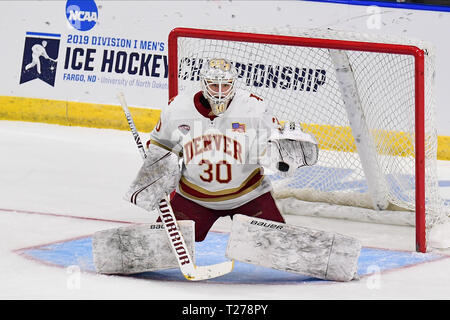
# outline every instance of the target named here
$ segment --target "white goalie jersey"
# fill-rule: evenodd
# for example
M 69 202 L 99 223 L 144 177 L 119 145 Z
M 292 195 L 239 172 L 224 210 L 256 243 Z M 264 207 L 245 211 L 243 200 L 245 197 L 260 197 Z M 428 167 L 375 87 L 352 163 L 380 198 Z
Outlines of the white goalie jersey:
M 174 152 L 183 157 L 183 163 L 181 171 L 181 178 L 175 192 L 205 207 L 218 210 L 223 210 L 238 207 L 271 190 L 271 184 L 264 175 L 259 160 L 261 155 L 266 151 L 267 143 L 272 131 L 279 127 L 277 119 L 267 112 L 265 104 L 262 99 L 244 91 L 238 91 L 224 113 L 220 116 L 210 115 L 210 109 L 206 108 L 200 101 L 204 98 L 201 91 L 181 94 L 174 98 L 168 107 L 163 109 L 158 123 L 150 135 L 151 142 Z

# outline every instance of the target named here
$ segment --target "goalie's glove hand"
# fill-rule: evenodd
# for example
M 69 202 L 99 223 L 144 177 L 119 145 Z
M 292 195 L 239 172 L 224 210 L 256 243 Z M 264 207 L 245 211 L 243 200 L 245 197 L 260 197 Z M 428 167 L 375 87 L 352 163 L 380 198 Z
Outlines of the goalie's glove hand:
M 277 163 L 276 167 L 282 175 L 289 176 L 293 174 L 297 168 L 304 166 L 311 166 L 317 163 L 318 159 L 318 146 L 315 138 L 311 135 L 302 131 L 300 126 L 292 122 L 280 129 L 276 131 L 271 135 L 270 142 L 276 145 L 279 153 L 279 160 Z

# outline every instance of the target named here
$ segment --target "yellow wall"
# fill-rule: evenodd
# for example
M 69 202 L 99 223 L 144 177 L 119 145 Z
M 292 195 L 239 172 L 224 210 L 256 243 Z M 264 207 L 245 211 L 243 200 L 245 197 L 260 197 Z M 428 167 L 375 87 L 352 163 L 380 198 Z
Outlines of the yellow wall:
M 0 119 L 5 120 L 38 122 L 74 126 L 117 129 L 122 130 L 129 130 L 128 124 L 121 107 L 116 105 L 107 105 L 64 101 L 28 98 L 0 96 Z M 156 110 L 130 107 L 130 111 L 137 128 L 139 131 L 148 132 L 155 126 L 159 118 L 160 110 Z
M 75 126 L 129 130 L 129 127 L 121 107 L 116 105 L 107 105 L 29 98 L 0 96 L 0 120 L 26 121 Z M 341 150 L 353 153 L 356 149 L 349 128 L 333 128 L 326 126 L 303 124 L 304 130 L 310 132 L 316 136 L 322 149 L 332 149 L 337 147 Z M 129 107 L 138 131 L 145 132 L 150 132 L 156 124 L 161 110 Z M 379 136 L 388 137 L 389 154 L 412 156 L 412 146 L 407 145 L 398 149 L 398 144 L 402 142 L 403 133 L 392 133 L 383 132 L 375 134 Z M 437 158 L 441 160 L 450 160 L 450 136 L 439 136 Z M 342 146 L 331 145 L 327 142 L 330 138 L 330 129 L 333 133 L 334 141 L 342 141 Z M 402 155 L 395 152 L 401 149 Z

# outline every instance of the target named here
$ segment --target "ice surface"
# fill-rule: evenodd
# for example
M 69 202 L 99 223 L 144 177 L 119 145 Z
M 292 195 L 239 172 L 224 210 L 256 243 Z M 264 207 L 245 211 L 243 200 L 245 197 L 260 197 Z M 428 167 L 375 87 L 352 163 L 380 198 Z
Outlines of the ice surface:
M 348 283 L 318 282 L 253 284 L 249 282 L 242 283 L 167 281 L 138 278 L 98 275 L 87 271 L 82 259 L 68 266 L 55 266 L 56 264 L 44 264 L 34 258 L 20 254 L 24 248 L 36 248 L 86 237 L 97 231 L 129 224 L 155 222 L 156 217 L 122 200 L 122 196 L 134 178 L 142 162 L 130 132 L 124 131 L 74 127 L 22 122 L 0 121 L 0 299 L 186 299 L 190 300 L 215 299 L 270 299 L 281 300 L 314 299 L 448 299 L 450 295 L 450 259 L 446 258 L 385 272 L 376 265 L 363 265 L 372 275 Z M 365 247 L 387 248 L 414 252 L 414 231 L 412 227 L 371 224 L 313 217 L 286 216 L 287 222 L 324 230 L 330 230 L 357 237 Z M 450 162 L 440 161 L 438 173 L 443 197 L 450 200 Z M 218 221 L 212 229 L 227 232 L 231 220 L 225 218 Z M 141 139 L 146 140 L 149 134 L 141 133 Z

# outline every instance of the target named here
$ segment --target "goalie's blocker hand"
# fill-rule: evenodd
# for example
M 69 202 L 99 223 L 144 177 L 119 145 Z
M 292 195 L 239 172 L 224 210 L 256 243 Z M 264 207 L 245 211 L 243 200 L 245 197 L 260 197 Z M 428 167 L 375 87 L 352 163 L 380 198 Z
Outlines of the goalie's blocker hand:
M 293 174 L 297 168 L 304 166 L 311 166 L 317 163 L 318 159 L 318 147 L 316 139 L 311 135 L 302 131 L 301 126 L 293 122 L 291 122 L 280 129 L 273 132 L 270 138 L 270 142 L 276 145 L 279 153 L 279 160 L 276 166 L 279 171 L 284 175 L 289 176 Z
M 175 190 L 181 175 L 177 156 L 171 152 L 154 144 L 148 146 L 147 156 L 135 179 L 129 188 L 128 192 L 125 194 L 124 199 L 148 211 L 153 211 L 158 205 L 161 199 Z

